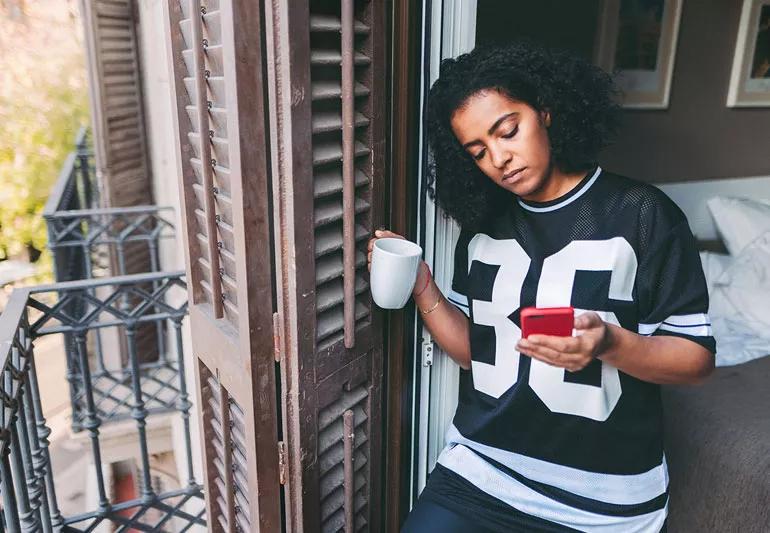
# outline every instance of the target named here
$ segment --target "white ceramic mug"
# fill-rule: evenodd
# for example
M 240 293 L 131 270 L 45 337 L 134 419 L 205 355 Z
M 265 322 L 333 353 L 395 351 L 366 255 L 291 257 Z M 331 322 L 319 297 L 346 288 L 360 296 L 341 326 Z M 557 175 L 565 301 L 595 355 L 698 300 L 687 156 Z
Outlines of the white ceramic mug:
M 386 309 L 398 309 L 404 307 L 412 293 L 416 279 L 422 254 L 422 249 L 418 244 L 404 239 L 389 237 L 375 239 L 372 254 L 370 277 L 370 289 L 375 303 L 380 307 Z

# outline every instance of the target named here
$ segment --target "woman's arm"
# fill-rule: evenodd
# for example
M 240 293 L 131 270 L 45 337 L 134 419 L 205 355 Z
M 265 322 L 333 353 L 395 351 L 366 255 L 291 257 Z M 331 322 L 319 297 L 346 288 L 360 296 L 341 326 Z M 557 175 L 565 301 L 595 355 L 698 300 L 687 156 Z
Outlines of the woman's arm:
M 595 357 L 630 375 L 645 381 L 662 384 L 691 384 L 702 383 L 714 370 L 714 356 L 710 351 L 693 341 L 673 336 L 643 336 L 615 325 L 607 324 L 594 312 L 587 312 L 575 318 L 575 328 L 580 334 L 575 337 L 560 337 L 541 335 L 532 335 L 527 339 L 520 340 L 516 348 L 522 353 L 545 362 L 574 372 L 583 368 Z
M 446 300 L 431 276 L 430 270 L 426 262 L 421 260 L 417 277 L 413 290 L 413 297 L 418 310 L 430 310 L 438 300 L 438 304 L 432 312 L 421 314 L 423 321 L 433 338 L 442 349 L 464 369 L 469 369 L 471 360 L 470 352 L 469 321 L 465 314 Z M 371 272 L 371 263 L 374 242 L 379 238 L 391 237 L 405 239 L 400 235 L 385 229 L 375 231 L 375 236 L 368 242 L 368 268 Z
M 714 370 L 714 356 L 710 351 L 693 341 L 673 336 L 643 336 L 614 325 L 607 325 L 614 340 L 609 349 L 597 357 L 602 360 L 631 375 L 645 381 L 663 384 L 696 384 L 704 382 Z
M 438 345 L 464 369 L 469 369 L 471 360 L 469 329 L 469 319 L 463 312 L 446 300 L 430 274 L 429 266 L 422 260 L 413 295 L 418 310 L 429 310 L 439 300 L 438 306 L 432 311 L 426 314 L 420 313 L 425 325 Z M 428 285 L 424 286 L 427 278 Z

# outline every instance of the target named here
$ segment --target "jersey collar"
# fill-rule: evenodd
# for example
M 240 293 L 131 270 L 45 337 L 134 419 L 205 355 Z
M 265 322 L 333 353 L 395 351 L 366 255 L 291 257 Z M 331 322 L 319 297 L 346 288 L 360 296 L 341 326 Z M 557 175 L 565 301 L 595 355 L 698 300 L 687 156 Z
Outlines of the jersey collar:
M 589 190 L 598 178 L 602 170 L 599 165 L 593 174 L 589 174 L 583 180 L 570 191 L 558 198 L 545 202 L 541 202 L 525 201 L 520 198 L 516 199 L 521 207 L 529 211 L 542 213 L 557 210 L 575 201 Z

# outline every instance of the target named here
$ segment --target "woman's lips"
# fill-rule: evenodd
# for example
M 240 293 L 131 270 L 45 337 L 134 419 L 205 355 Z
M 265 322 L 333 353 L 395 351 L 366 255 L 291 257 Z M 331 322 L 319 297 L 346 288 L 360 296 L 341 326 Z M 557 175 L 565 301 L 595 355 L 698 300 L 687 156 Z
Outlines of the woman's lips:
M 523 168 L 517 169 L 515 170 L 510 173 L 503 176 L 503 182 L 508 182 L 515 181 L 515 180 L 518 176 L 526 167 L 521 167 Z

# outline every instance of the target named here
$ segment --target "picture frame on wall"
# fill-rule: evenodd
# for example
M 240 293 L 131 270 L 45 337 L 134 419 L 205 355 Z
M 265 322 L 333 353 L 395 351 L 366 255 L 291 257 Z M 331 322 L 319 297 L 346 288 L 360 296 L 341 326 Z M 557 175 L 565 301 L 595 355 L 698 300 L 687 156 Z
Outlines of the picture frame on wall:
M 599 26 L 599 37 L 595 53 L 595 60 L 597 64 L 615 76 L 616 82 L 623 94 L 621 105 L 626 108 L 651 109 L 668 109 L 670 91 L 675 60 L 683 0 L 603 0 L 601 4 Z
M 744 0 L 738 31 L 728 93 L 727 103 L 728 107 L 770 107 L 770 0 Z

